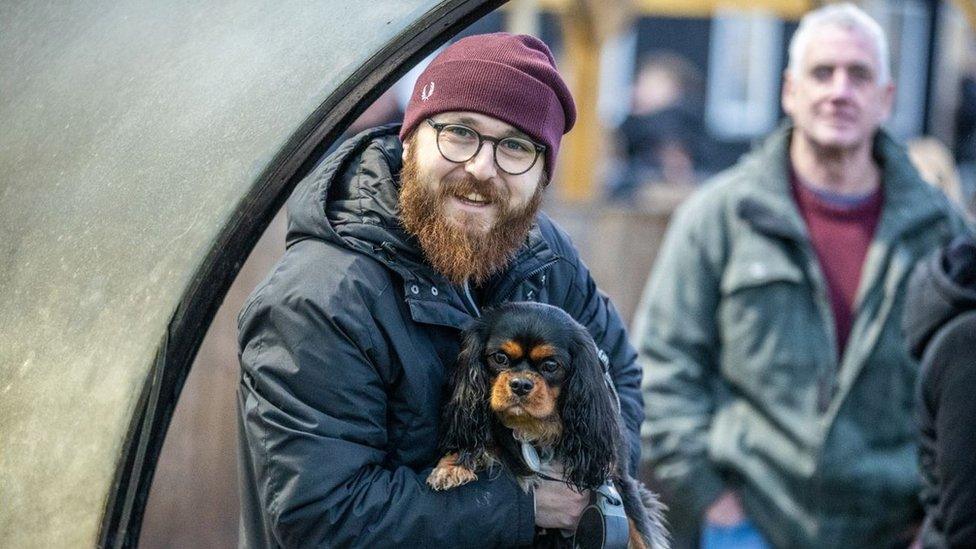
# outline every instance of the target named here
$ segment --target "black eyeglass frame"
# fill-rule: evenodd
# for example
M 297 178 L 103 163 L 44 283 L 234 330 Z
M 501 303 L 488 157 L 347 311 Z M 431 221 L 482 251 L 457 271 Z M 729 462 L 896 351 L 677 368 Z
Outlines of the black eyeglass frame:
M 541 154 L 546 151 L 546 146 L 537 143 L 528 139 L 524 139 L 532 144 L 535 150 L 535 155 L 531 164 L 524 170 L 520 172 L 511 172 L 502 167 L 498 160 L 497 154 L 499 142 L 512 138 L 510 137 L 499 138 L 492 136 L 484 135 L 467 125 L 458 123 L 438 123 L 429 118 L 425 120 L 436 132 L 435 141 L 439 152 L 444 159 L 450 162 L 459 164 L 468 162 L 478 155 L 485 141 L 493 143 L 493 160 L 498 168 L 506 174 L 515 176 L 525 174 L 533 168 Z M 453 160 L 447 157 L 441 149 L 440 138 L 441 131 L 447 126 L 457 126 L 465 128 L 475 134 L 478 138 L 478 145 L 470 157 L 464 160 Z

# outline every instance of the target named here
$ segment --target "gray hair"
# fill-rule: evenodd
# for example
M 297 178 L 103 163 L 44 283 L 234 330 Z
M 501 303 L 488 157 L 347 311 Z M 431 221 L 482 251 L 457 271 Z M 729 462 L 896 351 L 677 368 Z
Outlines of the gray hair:
M 846 3 L 831 4 L 807 13 L 801 20 L 798 28 L 792 36 L 788 50 L 789 60 L 787 69 L 793 77 L 800 77 L 802 57 L 806 52 L 817 28 L 829 25 L 834 25 L 861 32 L 874 44 L 878 59 L 878 84 L 887 84 L 891 79 L 888 44 L 883 28 L 865 12 L 852 4 Z

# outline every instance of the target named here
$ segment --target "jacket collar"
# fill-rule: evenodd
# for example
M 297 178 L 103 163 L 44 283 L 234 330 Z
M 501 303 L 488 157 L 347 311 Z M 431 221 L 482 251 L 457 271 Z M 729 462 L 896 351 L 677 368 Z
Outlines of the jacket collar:
M 737 207 L 737 214 L 759 231 L 774 236 L 795 240 L 808 240 L 808 233 L 792 195 L 790 184 L 789 146 L 793 128 L 791 123 L 785 122 L 753 153 L 745 161 L 748 170 L 755 175 L 755 184 L 744 187 L 742 197 Z M 895 240 L 901 235 L 944 216 L 944 212 L 912 165 L 904 149 L 882 128 L 876 134 L 873 145 L 873 154 L 882 171 L 884 205 L 875 240 L 889 242 Z
M 544 269 L 558 258 L 538 229 L 538 225 L 534 225 L 523 247 L 505 270 L 486 281 L 484 291 L 479 292 L 486 297 L 486 302 L 474 305 L 465 294 L 465 288 L 451 285 L 443 276 L 429 268 L 425 270 L 403 273 L 404 296 L 413 320 L 420 323 L 459 328 L 463 328 L 481 313 L 482 307 L 491 307 L 507 300 L 512 294 L 518 285 L 534 273 Z

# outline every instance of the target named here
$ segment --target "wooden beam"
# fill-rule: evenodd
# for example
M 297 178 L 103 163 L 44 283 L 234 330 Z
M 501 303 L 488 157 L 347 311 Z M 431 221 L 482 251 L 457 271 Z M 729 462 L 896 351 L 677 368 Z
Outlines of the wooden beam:
M 526 34 L 536 36 L 540 36 L 539 27 L 539 4 L 538 0 L 512 0 L 504 5 L 504 10 L 507 14 L 506 21 L 506 31 L 516 34 Z
M 563 37 L 564 51 L 563 73 L 574 96 L 577 109 L 577 120 L 574 128 L 563 140 L 560 151 L 556 177 L 558 181 L 559 196 L 565 201 L 579 203 L 591 200 L 598 194 L 595 190 L 598 167 L 603 160 L 605 131 L 599 118 L 597 110 L 602 46 L 607 39 L 630 26 L 632 1 L 626 0 L 574 0 L 567 3 L 560 19 Z
M 562 199 L 569 202 L 584 202 L 593 195 L 592 188 L 596 173 L 595 168 L 597 160 L 595 145 L 602 141 L 602 131 L 596 111 L 599 70 L 599 44 L 587 18 L 579 13 L 571 13 L 561 18 L 566 60 L 569 70 L 568 84 L 573 91 L 577 112 L 577 119 L 574 128 L 563 140 L 559 156 L 560 165 L 556 175 L 558 182 L 557 188 Z
M 976 31 L 976 0 L 953 0 L 953 2 L 965 17 L 972 31 Z

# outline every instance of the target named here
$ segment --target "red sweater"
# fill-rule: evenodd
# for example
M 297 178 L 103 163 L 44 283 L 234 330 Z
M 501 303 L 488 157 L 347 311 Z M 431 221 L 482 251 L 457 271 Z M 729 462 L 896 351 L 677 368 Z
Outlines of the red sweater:
M 811 242 L 819 261 L 828 290 L 836 330 L 838 359 L 842 357 L 853 321 L 856 294 L 860 282 L 862 267 L 882 212 L 883 194 L 881 186 L 871 194 L 861 197 L 847 197 L 814 190 L 800 182 L 794 173 L 791 178 L 794 197 L 810 234 Z

